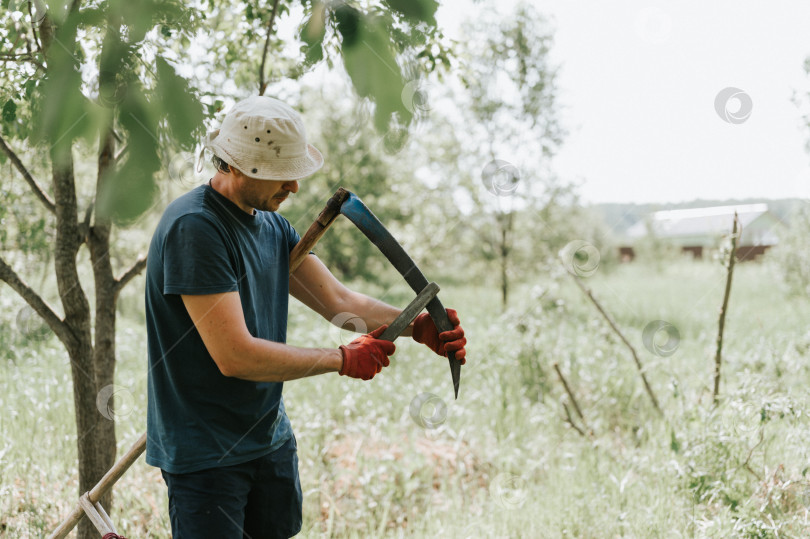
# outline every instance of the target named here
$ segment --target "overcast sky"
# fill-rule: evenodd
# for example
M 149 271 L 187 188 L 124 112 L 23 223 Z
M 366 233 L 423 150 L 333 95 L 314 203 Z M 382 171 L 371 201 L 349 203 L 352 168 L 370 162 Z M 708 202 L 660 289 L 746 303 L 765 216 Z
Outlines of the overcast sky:
M 659 2 L 622 0 L 604 1 L 536 0 L 533 4 L 551 19 L 556 30 L 553 58 L 561 67 L 558 81 L 563 123 L 570 133 L 553 166 L 562 179 L 582 181 L 580 192 L 588 202 L 671 202 L 703 198 L 759 197 L 768 198 L 795 197 L 810 198 L 810 157 L 804 148 L 808 132 L 801 122 L 801 110 L 790 100 L 795 92 L 806 93 L 810 85 L 802 67 L 810 51 L 810 2 L 794 0 L 775 2 L 730 0 Z M 445 1 L 439 11 L 439 22 L 449 36 L 458 38 L 458 22 L 488 2 Z M 744 116 L 735 123 L 723 120 L 714 107 L 717 95 L 728 86 L 743 90 L 742 101 L 732 97 L 720 112 Z M 750 97 L 750 113 L 746 120 L 743 108 Z

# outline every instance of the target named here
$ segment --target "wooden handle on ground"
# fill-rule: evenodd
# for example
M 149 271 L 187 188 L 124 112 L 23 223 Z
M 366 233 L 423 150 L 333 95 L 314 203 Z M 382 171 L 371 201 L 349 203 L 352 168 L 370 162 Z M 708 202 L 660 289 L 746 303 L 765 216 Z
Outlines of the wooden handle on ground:
M 138 458 L 144 451 L 146 446 L 147 434 L 143 433 L 142 435 L 133 445 L 114 465 L 90 491 L 86 493 L 87 499 L 91 504 L 95 504 L 129 468 Z M 85 515 L 85 512 L 80 502 L 72 512 L 49 537 L 49 539 L 56 539 L 66 537 L 68 534 Z

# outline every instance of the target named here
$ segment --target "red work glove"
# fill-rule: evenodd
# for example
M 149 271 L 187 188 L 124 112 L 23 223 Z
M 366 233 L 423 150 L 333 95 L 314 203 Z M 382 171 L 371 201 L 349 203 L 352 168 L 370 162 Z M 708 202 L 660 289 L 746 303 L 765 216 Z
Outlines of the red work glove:
M 418 342 L 426 345 L 437 354 L 443 356 L 447 356 L 447 352 L 455 352 L 455 359 L 460 361 L 462 365 L 466 363 L 466 353 L 465 346 L 467 342 L 456 311 L 452 309 L 446 309 L 450 321 L 454 327 L 449 331 L 439 333 L 429 314 L 425 313 L 420 314 L 414 321 L 413 332 L 413 339 Z
M 356 339 L 347 345 L 343 345 L 339 347 L 343 354 L 343 365 L 338 374 L 366 380 L 370 380 L 391 362 L 387 358 L 395 352 L 395 346 L 393 342 L 377 339 L 388 326 L 384 325 L 371 332 Z

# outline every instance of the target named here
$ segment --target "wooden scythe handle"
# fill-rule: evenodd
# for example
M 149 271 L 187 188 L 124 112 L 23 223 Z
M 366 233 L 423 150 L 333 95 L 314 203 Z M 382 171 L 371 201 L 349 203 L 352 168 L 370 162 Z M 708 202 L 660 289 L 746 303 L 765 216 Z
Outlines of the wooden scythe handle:
M 329 200 L 324 208 L 299 242 L 293 249 L 290 254 L 290 274 L 294 273 L 309 252 L 324 234 L 329 227 L 340 213 L 341 206 L 349 195 L 348 191 L 340 187 Z

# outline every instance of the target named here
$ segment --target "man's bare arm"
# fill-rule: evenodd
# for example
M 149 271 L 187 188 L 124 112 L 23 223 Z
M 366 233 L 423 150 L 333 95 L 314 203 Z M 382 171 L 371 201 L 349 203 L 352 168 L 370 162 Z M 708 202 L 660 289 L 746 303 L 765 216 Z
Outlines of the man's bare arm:
M 281 382 L 341 370 L 343 359 L 341 351 L 336 348 L 300 348 L 253 337 L 247 328 L 238 291 L 217 294 L 181 296 L 187 310 L 206 347 L 223 375 L 254 381 Z
M 341 283 L 315 255 L 309 254 L 290 278 L 290 291 L 293 296 L 331 322 L 341 313 L 349 313 L 363 320 L 370 331 L 384 324 L 390 324 L 402 310 L 363 294 L 351 290 Z M 355 329 L 349 319 L 346 319 L 348 329 Z M 401 335 L 410 336 L 412 331 L 410 327 Z

